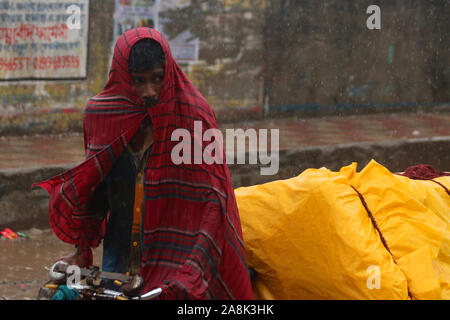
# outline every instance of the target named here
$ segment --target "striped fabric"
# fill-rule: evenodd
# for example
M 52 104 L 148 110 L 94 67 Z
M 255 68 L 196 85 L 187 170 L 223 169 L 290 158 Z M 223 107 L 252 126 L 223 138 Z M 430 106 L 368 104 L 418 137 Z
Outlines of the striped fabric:
M 247 267 L 240 221 L 229 170 L 226 164 L 174 164 L 171 159 L 171 150 L 179 142 L 171 140 L 172 132 L 179 127 L 191 132 L 194 142 L 204 147 L 211 142 L 202 142 L 203 132 L 217 126 L 214 112 L 205 99 L 187 78 L 172 57 L 167 41 L 161 33 L 149 28 L 137 28 L 124 33 L 116 43 L 108 82 L 101 94 L 90 99 L 85 110 L 84 125 L 84 141 L 87 160 L 73 169 L 36 185 L 43 187 L 50 193 L 50 221 L 53 232 L 63 241 L 79 245 L 83 248 L 98 246 L 104 233 L 104 220 L 96 213 L 95 190 L 126 146 L 144 118 L 150 116 L 154 130 L 152 153 L 145 168 L 143 234 L 141 272 L 146 284 L 143 292 L 158 287 L 163 287 L 162 299 L 253 299 Z M 128 58 L 132 45 L 142 38 L 150 38 L 159 42 L 164 51 L 166 60 L 164 84 L 158 105 L 146 109 L 134 88 L 128 68 Z M 195 119 L 202 122 L 202 132 L 193 132 Z M 191 160 L 194 153 L 192 145 Z

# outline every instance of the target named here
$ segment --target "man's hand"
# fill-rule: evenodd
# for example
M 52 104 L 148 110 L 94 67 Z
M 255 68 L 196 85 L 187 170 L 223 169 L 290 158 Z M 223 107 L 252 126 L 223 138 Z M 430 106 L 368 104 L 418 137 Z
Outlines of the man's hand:
M 82 251 L 78 248 L 77 248 L 75 252 L 71 254 L 58 259 L 56 260 L 59 261 L 64 261 L 68 263 L 70 265 L 76 265 L 80 267 L 81 268 L 87 267 L 87 266 L 89 263 L 83 255 Z

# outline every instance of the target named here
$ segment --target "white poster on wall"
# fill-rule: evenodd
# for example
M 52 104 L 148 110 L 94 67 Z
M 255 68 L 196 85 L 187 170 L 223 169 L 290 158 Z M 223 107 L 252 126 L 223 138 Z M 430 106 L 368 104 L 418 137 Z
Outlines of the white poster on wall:
M 81 79 L 87 76 L 88 29 L 89 11 L 89 0 L 0 0 L 0 80 L 36 80 L 67 79 Z
M 188 29 L 172 38 L 168 37 L 164 32 L 164 24 L 168 22 L 160 20 L 160 13 L 165 10 L 175 8 L 186 5 L 190 2 L 186 0 L 115 0 L 114 29 L 114 44 L 123 32 L 138 27 L 150 27 L 162 32 L 166 37 L 169 43 L 174 59 L 179 63 L 190 63 L 197 62 L 199 57 L 199 39 L 192 36 Z

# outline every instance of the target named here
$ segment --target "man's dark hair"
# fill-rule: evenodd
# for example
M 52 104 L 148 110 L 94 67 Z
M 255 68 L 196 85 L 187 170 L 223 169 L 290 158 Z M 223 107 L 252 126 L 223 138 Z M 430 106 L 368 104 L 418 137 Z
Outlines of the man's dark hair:
M 131 49 L 129 59 L 129 69 L 130 73 L 134 73 L 152 70 L 158 67 L 165 67 L 165 58 L 163 50 L 160 44 L 156 41 L 152 39 L 143 39 L 135 43 Z

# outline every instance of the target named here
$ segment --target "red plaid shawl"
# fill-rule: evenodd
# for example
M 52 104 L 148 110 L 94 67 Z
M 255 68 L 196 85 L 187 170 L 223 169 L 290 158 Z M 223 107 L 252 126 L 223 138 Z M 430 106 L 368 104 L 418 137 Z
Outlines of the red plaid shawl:
M 172 57 L 168 43 L 162 34 L 150 28 L 137 28 L 124 33 L 116 43 L 108 83 L 100 94 L 90 99 L 85 110 L 84 127 L 84 140 L 87 160 L 71 170 L 36 185 L 46 188 L 50 195 L 49 213 L 52 230 L 63 241 L 85 247 L 97 247 L 104 235 L 104 220 L 97 215 L 93 199 L 94 191 L 114 164 L 147 114 L 151 117 L 154 129 L 154 140 L 151 157 L 146 165 L 144 189 L 145 197 L 143 231 L 143 252 L 141 264 L 141 274 L 147 283 L 143 291 L 163 287 L 162 299 L 253 299 L 247 267 L 239 215 L 227 164 L 188 164 L 174 165 L 171 159 L 171 150 L 178 142 L 171 141 L 172 132 L 179 127 L 194 133 L 194 120 L 201 120 L 203 131 L 217 127 L 215 114 L 204 98 L 187 78 Z M 133 86 L 128 67 L 129 50 L 139 39 L 150 38 L 159 42 L 164 51 L 166 60 L 164 85 L 158 105 L 148 109 L 144 107 Z M 201 142 L 204 148 L 207 143 Z

